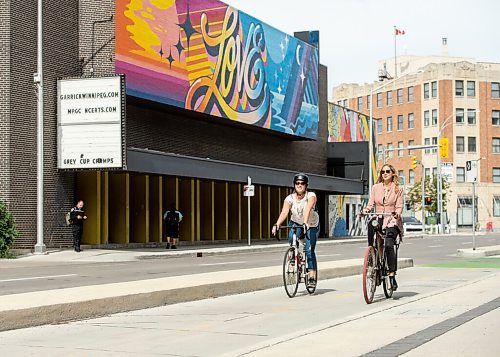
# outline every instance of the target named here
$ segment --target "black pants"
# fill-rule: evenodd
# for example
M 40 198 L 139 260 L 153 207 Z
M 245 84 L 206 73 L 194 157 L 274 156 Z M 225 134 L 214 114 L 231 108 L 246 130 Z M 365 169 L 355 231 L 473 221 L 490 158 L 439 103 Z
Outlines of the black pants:
M 80 250 L 81 236 L 82 238 L 83 229 L 83 225 L 74 225 L 72 226 L 73 240 L 73 245 L 75 249 L 76 250 Z
M 394 247 L 397 237 L 400 232 L 398 227 L 394 226 L 395 227 L 386 228 L 385 249 L 389 272 L 397 272 L 397 260 L 395 251 Z M 368 226 L 368 244 L 373 246 L 375 234 L 375 229 L 370 223 Z

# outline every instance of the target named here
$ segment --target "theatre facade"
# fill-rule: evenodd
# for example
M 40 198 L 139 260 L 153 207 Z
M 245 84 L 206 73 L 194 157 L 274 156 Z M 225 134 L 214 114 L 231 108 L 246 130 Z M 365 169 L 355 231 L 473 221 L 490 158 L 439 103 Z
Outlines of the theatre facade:
M 219 1 L 101 1 L 96 12 L 95 0 L 44 5 L 44 79 L 44 202 L 37 202 L 36 187 L 37 92 L 33 88 L 33 72 L 36 68 L 36 29 L 27 25 L 36 17 L 36 11 L 13 2 L 0 31 L 0 40 L 8 50 L 9 62 L 1 61 L 0 91 L 5 94 L 0 112 L 0 180 L 0 195 L 16 219 L 21 235 L 15 246 L 29 249 L 36 244 L 36 204 L 44 204 L 44 243 L 48 246 L 71 246 L 71 233 L 64 220 L 64 215 L 78 199 L 84 199 L 87 218 L 82 243 L 95 246 L 161 243 L 163 234 L 162 214 L 173 203 L 184 215 L 180 234 L 182 243 L 248 240 L 248 231 L 252 240 L 268 239 L 285 197 L 291 192 L 293 175 L 300 171 L 310 175 L 310 189 L 317 193 L 322 227 L 321 236 L 328 236 L 328 196 L 332 194 L 363 194 L 364 180 L 332 176 L 327 167 L 328 139 L 327 68 L 319 63 L 319 36 L 317 32 L 300 32 L 292 36 Z M 31 46 L 20 46 L 21 36 Z

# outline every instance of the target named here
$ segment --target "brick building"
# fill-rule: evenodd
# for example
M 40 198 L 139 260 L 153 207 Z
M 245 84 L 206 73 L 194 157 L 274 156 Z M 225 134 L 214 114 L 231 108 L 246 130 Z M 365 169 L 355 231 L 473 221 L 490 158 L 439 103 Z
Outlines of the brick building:
M 267 238 L 280 209 L 283 198 L 290 190 L 293 173 L 299 171 L 311 174 L 311 188 L 318 193 L 323 223 L 326 219 L 328 193 L 362 193 L 362 181 L 335 178 L 327 175 L 327 98 L 326 67 L 317 65 L 317 127 L 315 136 L 304 137 L 221 118 L 215 115 L 188 110 L 175 105 L 130 94 L 127 85 L 124 145 L 124 165 L 121 169 L 67 170 L 58 169 L 57 85 L 60 78 L 97 78 L 115 75 L 117 46 L 117 19 L 124 16 L 123 6 L 119 12 L 114 1 L 43 1 L 44 161 L 44 243 L 48 246 L 67 246 L 71 244 L 71 233 L 64 221 L 64 215 L 77 198 L 84 198 L 89 218 L 84 233 L 84 244 L 101 245 L 105 244 L 158 243 L 162 241 L 162 213 L 170 202 L 174 202 L 186 217 L 181 229 L 181 241 L 247 240 L 246 203 L 241 195 L 247 176 L 251 176 L 256 188 L 256 196 L 252 198 L 252 239 Z M 37 161 L 36 90 L 33 81 L 37 60 L 37 1 L 3 0 L 0 7 L 0 199 L 5 200 L 16 221 L 21 234 L 16 243 L 16 248 L 32 248 L 36 242 L 36 165 Z M 305 32 L 296 35 L 302 47 L 308 42 L 318 45 L 313 33 Z M 191 3 L 187 0 L 177 0 L 174 6 L 187 8 L 188 15 Z M 177 38 L 185 50 L 190 48 L 185 33 Z M 140 13 L 145 19 L 153 18 L 149 8 Z M 224 4 L 206 0 L 206 7 Z M 270 43 L 269 51 L 279 49 L 279 44 Z M 161 52 L 162 60 L 167 64 L 167 53 Z M 289 73 L 298 76 L 292 68 Z
M 437 149 L 413 150 L 402 149 L 416 145 L 436 145 L 439 137 L 448 139 L 449 149 L 448 158 L 441 158 L 442 172 L 451 184 L 447 197 L 447 213 L 451 229 L 472 228 L 472 185 L 466 181 L 466 162 L 478 160 L 478 175 L 476 187 L 476 212 L 481 229 L 498 229 L 500 225 L 500 143 L 500 63 L 485 63 L 470 59 L 449 57 L 445 55 L 432 57 L 404 56 L 398 59 L 399 75 L 397 79 L 369 84 L 342 84 L 334 88 L 333 102 L 369 115 L 370 90 L 373 85 L 373 117 L 377 119 L 375 126 L 377 145 L 377 168 L 380 169 L 384 159 L 395 166 L 401 179 L 408 187 L 421 180 L 422 174 L 428 176 L 437 174 Z M 416 156 L 423 166 L 412 169 L 411 155 Z M 393 60 L 381 61 L 381 67 L 394 68 Z M 422 213 L 416 213 L 418 219 Z

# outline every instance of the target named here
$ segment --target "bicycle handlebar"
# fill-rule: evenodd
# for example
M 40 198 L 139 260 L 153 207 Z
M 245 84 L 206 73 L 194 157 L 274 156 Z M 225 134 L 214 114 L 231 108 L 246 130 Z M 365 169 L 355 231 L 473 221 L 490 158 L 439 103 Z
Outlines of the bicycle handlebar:
M 281 226 L 273 225 L 273 227 L 277 227 L 277 231 L 279 229 L 294 229 L 302 228 L 305 232 L 309 229 L 306 229 L 306 225 L 304 224 L 300 226 L 298 225 L 291 225 Z M 275 234 L 275 238 L 279 241 L 280 241 L 280 239 L 277 234 Z M 298 238 L 300 238 L 299 236 Z M 306 236 L 307 238 L 307 235 Z

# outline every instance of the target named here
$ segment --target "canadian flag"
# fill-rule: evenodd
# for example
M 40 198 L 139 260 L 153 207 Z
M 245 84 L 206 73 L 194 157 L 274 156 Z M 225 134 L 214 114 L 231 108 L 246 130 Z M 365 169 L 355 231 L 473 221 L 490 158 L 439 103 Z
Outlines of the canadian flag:
M 395 28 L 395 35 L 405 35 L 405 31 L 403 30 L 402 30 Z

